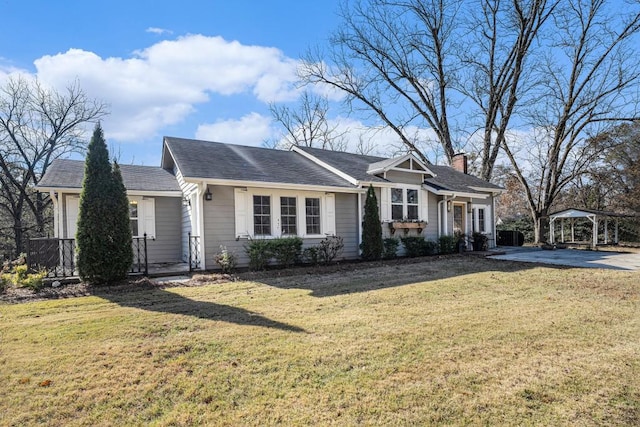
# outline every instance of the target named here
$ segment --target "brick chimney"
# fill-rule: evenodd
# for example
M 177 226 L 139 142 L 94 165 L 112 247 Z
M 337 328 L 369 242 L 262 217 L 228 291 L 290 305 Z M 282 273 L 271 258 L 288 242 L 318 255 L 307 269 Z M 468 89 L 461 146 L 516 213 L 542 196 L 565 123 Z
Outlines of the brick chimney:
M 451 167 L 456 170 L 465 174 L 469 173 L 468 172 L 468 157 L 466 154 L 462 153 L 458 153 L 453 156 L 451 163 Z

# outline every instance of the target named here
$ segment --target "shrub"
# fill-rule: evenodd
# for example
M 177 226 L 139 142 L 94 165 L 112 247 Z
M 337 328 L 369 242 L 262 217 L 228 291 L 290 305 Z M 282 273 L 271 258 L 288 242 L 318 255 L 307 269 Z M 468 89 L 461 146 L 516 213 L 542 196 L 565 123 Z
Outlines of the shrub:
M 475 232 L 472 234 L 473 244 L 473 250 L 476 251 L 486 251 L 488 248 L 488 240 L 489 240 L 487 236 L 479 232 Z
M 278 264 L 287 267 L 294 265 L 301 258 L 303 240 L 299 237 L 288 237 L 284 238 L 280 238 L 269 241 L 268 250 L 273 258 L 275 258 Z
M 317 246 L 311 246 L 313 247 L 308 247 L 303 249 L 302 255 L 303 261 L 310 264 L 317 265 L 319 264 L 319 247 Z
M 41 271 L 37 273 L 26 274 L 28 275 L 21 280 L 21 281 L 17 286 L 31 289 L 35 291 L 40 290 L 44 284 L 44 280 L 47 276 L 47 271 Z
M 397 256 L 397 251 L 400 241 L 394 238 L 385 238 L 383 241 L 383 259 L 395 259 Z
M 423 242 L 425 241 L 422 237 L 414 236 L 409 236 L 407 237 L 403 237 L 400 239 L 405 249 L 406 256 L 411 257 L 423 256 Z
M 459 238 L 456 236 L 448 235 L 440 236 L 438 243 L 439 243 L 439 252 L 442 254 L 451 254 L 457 252 L 457 246 Z
M 405 248 L 406 255 L 409 257 L 432 255 L 436 254 L 438 251 L 438 244 L 432 241 L 425 240 L 424 238 L 417 236 L 408 236 L 401 238 L 401 242 Z
M 266 269 L 272 256 L 270 249 L 270 245 L 268 240 L 250 240 L 245 247 L 245 251 L 249 258 L 249 268 L 254 271 Z
M 344 242 L 342 237 L 336 236 L 328 236 L 320 242 L 318 250 L 318 257 L 321 262 L 325 264 L 329 264 L 338 256 L 342 253 L 344 246 Z
M 234 272 L 237 265 L 237 259 L 235 254 L 227 249 L 225 246 L 221 245 L 220 248 L 220 252 L 214 255 L 215 262 L 220 266 L 223 273 L 230 274 Z
M 29 273 L 28 266 L 18 259 L 18 260 L 3 265 L 3 271 L 0 275 L 0 291 L 3 291 L 10 285 L 22 288 L 28 288 L 36 291 L 42 288 L 44 283 L 44 278 L 48 275 L 45 270 L 35 273 Z
M 362 258 L 366 260 L 377 260 L 381 258 L 383 250 L 382 231 L 379 215 L 377 199 L 372 185 L 370 185 L 367 193 L 364 210 L 364 216 L 362 233 L 361 254 Z

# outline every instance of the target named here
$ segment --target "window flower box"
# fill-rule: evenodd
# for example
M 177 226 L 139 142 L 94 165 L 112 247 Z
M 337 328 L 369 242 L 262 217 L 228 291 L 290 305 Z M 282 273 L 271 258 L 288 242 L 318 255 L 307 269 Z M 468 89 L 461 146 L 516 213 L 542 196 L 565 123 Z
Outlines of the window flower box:
M 426 222 L 422 221 L 409 222 L 397 221 L 388 223 L 389 227 L 392 234 L 394 234 L 396 230 L 400 229 L 404 230 L 406 235 L 410 230 L 415 229 L 420 234 L 425 227 L 426 229 Z

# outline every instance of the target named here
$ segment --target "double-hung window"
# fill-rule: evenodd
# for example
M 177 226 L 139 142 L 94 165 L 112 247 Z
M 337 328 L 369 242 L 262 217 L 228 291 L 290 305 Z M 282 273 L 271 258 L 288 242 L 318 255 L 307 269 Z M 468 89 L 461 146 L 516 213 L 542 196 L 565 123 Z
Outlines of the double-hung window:
M 479 208 L 477 209 L 478 223 L 478 231 L 482 233 L 486 232 L 485 217 L 485 209 L 483 208 Z
M 306 234 L 311 235 L 318 235 L 321 233 L 320 220 L 320 198 L 305 198 L 305 205 L 306 213 L 305 217 L 306 221 Z
M 401 220 L 405 219 L 412 220 L 418 220 L 419 204 L 418 193 L 418 189 L 411 189 L 393 188 L 391 191 L 391 206 L 392 220 Z
M 236 237 L 265 238 L 275 238 L 287 236 L 296 236 L 317 238 L 326 234 L 331 235 L 335 234 L 335 195 L 331 193 L 322 193 L 314 191 L 295 192 L 288 190 L 249 188 L 251 189 L 237 188 L 234 191 L 235 223 Z
M 418 190 L 414 189 L 406 189 L 407 202 L 406 206 L 407 212 L 407 219 L 412 220 L 417 220 L 418 218 L 419 205 L 418 198 Z
M 297 235 L 297 220 L 296 197 L 281 197 L 281 208 L 280 212 L 281 224 L 281 231 L 282 235 Z
M 130 225 L 132 236 L 135 237 L 140 236 L 139 227 L 139 206 L 137 200 L 130 200 L 129 205 L 129 209 Z
M 258 236 L 267 236 L 271 235 L 271 197 L 269 196 L 253 195 L 253 210 L 254 234 Z

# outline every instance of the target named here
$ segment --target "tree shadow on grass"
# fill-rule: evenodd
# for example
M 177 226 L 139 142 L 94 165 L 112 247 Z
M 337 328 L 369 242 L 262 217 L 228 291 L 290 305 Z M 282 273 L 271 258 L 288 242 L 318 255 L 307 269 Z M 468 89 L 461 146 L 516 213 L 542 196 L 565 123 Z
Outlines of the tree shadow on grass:
M 398 287 L 419 282 L 427 282 L 457 277 L 480 272 L 512 272 L 533 269 L 536 265 L 527 263 L 498 261 L 476 256 L 456 255 L 398 259 L 389 261 L 353 263 L 323 267 L 302 271 L 298 274 L 265 276 L 252 279 L 249 275 L 247 279 L 282 289 L 303 289 L 310 290 L 313 297 L 328 297 L 340 295 L 372 291 L 387 288 Z M 554 265 L 549 268 L 564 269 L 569 267 Z
M 132 289 L 125 290 L 121 289 L 117 290 L 97 287 L 93 289 L 92 294 L 124 307 L 130 307 L 155 312 L 186 315 L 209 320 L 221 321 L 240 325 L 255 326 L 278 329 L 285 331 L 300 333 L 306 331 L 302 328 L 273 320 L 256 313 L 237 307 L 204 301 L 193 300 L 162 288 L 143 286 L 138 288 L 135 284 L 131 284 Z

